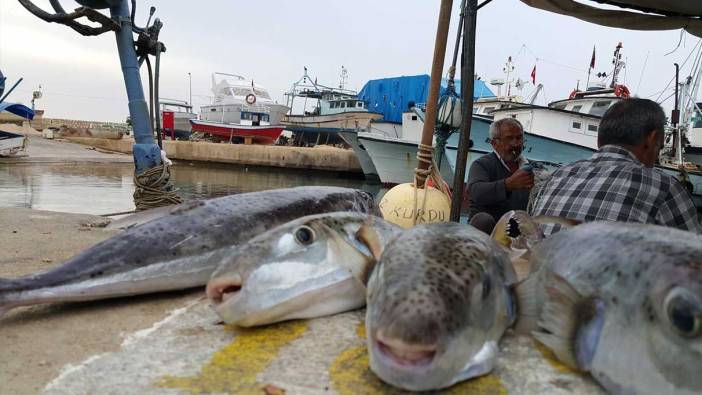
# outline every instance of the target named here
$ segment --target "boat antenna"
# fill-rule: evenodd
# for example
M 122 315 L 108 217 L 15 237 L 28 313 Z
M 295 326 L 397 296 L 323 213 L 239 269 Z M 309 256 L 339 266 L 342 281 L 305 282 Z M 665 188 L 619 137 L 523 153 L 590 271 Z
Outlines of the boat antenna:
M 621 61 L 621 50 L 623 46 L 621 42 L 619 42 L 615 49 L 612 62 L 614 66 L 612 76 L 612 80 L 610 84 L 610 88 L 614 88 L 617 85 L 619 72 L 625 66 L 625 62 Z
M 344 89 L 346 83 L 348 78 L 348 72 L 346 68 L 342 65 L 341 70 L 339 87 L 340 89 Z

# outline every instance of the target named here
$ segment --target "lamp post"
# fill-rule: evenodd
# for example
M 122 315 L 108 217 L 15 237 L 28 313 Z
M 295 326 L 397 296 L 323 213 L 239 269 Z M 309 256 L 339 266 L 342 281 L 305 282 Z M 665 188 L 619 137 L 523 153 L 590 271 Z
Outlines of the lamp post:
M 189 82 L 189 100 L 188 104 L 192 106 L 192 81 L 191 74 L 192 73 L 188 72 Z

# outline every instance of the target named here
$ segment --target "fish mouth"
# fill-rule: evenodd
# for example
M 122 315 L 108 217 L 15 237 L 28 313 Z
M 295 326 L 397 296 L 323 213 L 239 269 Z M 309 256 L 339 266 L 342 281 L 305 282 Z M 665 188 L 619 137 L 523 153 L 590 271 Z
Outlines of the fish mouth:
M 387 363 L 399 370 L 406 370 L 421 371 L 429 369 L 438 353 L 438 346 L 430 344 L 414 344 L 405 342 L 405 341 L 388 337 L 379 332 L 373 340 L 374 344 L 379 356 Z
M 239 275 L 231 275 L 210 280 L 207 285 L 206 292 L 207 297 L 215 308 L 220 305 L 229 301 L 238 296 L 243 286 L 243 281 Z

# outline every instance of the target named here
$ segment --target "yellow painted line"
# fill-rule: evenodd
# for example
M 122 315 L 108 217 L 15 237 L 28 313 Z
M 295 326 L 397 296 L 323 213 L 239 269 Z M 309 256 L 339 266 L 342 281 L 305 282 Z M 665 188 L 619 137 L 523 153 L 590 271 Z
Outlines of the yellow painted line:
M 369 358 L 365 344 L 364 346 L 348 348 L 339 355 L 330 368 L 330 374 L 334 389 L 341 395 L 354 395 L 358 394 L 373 395 L 387 395 L 404 394 L 408 392 L 396 388 L 382 382 L 369 368 Z M 508 393 L 501 381 L 496 375 L 490 374 L 477 378 L 459 383 L 443 391 L 443 394 L 457 394 L 504 395 Z M 362 323 L 357 329 L 360 338 L 365 338 L 365 328 Z
M 541 343 L 534 339 L 533 340 L 536 349 L 540 352 L 546 361 L 559 373 L 567 373 L 579 375 L 585 375 L 585 373 L 571 368 L 564 364 L 559 361 L 556 356 L 549 348 L 545 346 Z
M 191 377 L 183 377 L 165 376 L 155 384 L 160 387 L 177 389 L 194 394 L 210 393 L 251 394 L 261 395 L 265 384 L 257 382 L 257 377 L 277 356 L 280 348 L 303 335 L 308 330 L 308 324 L 303 321 L 294 321 L 251 329 L 234 329 L 236 336 L 231 344 L 214 354 L 211 360 L 203 366 L 199 375 Z M 187 354 L 182 357 L 187 359 Z

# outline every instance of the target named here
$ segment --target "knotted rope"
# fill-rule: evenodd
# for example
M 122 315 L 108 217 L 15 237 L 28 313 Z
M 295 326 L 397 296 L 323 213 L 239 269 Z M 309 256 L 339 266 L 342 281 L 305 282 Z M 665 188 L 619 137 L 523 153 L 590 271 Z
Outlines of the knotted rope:
M 163 163 L 140 174 L 135 174 L 133 180 L 136 187 L 133 197 L 137 211 L 163 206 L 182 203 L 183 199 L 177 195 L 177 191 L 170 182 L 170 165 Z
M 418 208 L 418 190 L 417 185 L 424 185 L 425 189 L 427 188 L 426 183 L 428 179 L 432 181 L 434 187 L 450 198 L 451 193 L 446 183 L 443 179 L 433 158 L 433 146 L 427 145 L 420 143 L 418 147 L 417 156 L 418 162 L 423 162 L 428 164 L 428 169 L 424 170 L 419 167 L 415 168 L 414 208 L 413 225 L 416 225 L 419 219 L 425 211 L 426 207 L 426 202 L 428 194 L 426 190 L 423 196 L 421 206 L 421 212 Z

